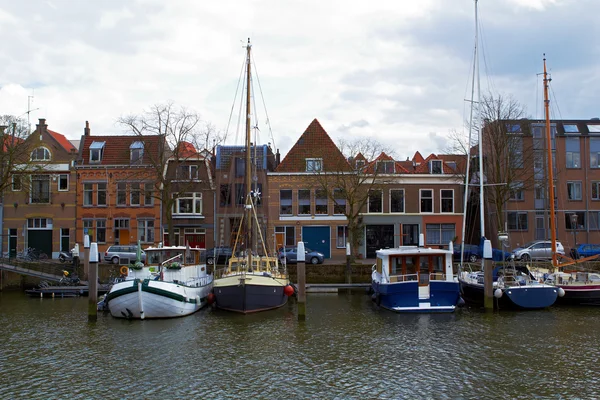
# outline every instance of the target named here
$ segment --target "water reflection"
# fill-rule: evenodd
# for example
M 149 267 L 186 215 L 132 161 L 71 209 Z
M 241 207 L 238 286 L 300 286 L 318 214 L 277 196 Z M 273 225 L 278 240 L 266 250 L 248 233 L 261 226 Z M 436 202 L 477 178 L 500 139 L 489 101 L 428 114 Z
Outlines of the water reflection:
M 466 309 L 453 314 L 396 314 L 379 309 L 363 294 L 310 294 L 307 303 L 307 321 L 297 322 L 296 306 L 293 300 L 277 311 L 244 316 L 208 309 L 182 319 L 147 321 L 128 321 L 101 315 L 95 325 L 87 322 L 87 298 L 31 299 L 20 293 L 0 293 L 0 321 L 2 344 L 0 355 L 0 392 L 4 398 L 139 398 L 158 399 L 183 397 L 222 398 L 511 398 L 591 398 L 599 396 L 597 370 L 597 332 L 600 327 L 600 309 L 554 309 L 531 312 L 483 313 Z

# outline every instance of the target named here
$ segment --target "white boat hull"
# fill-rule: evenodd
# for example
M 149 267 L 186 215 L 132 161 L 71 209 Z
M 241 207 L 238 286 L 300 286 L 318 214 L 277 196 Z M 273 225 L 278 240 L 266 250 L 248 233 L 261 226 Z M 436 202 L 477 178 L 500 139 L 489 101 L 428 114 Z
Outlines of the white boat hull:
M 192 314 L 208 304 L 208 296 L 212 290 L 212 276 L 207 276 L 205 280 L 197 286 L 186 286 L 178 283 L 161 281 L 135 279 L 115 284 L 107 296 L 108 309 L 113 317 L 133 319 L 147 319 L 180 317 Z

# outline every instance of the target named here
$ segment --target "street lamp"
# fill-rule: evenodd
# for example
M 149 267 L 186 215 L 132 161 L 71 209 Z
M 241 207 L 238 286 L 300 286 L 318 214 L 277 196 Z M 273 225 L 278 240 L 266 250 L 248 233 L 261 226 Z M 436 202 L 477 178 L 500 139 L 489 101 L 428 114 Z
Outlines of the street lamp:
M 577 229 L 578 217 L 576 213 L 571 213 L 570 216 L 570 221 L 572 230 L 573 228 L 574 240 L 574 245 L 572 250 L 571 253 L 572 258 L 577 258 L 576 250 L 577 246 L 576 237 Z

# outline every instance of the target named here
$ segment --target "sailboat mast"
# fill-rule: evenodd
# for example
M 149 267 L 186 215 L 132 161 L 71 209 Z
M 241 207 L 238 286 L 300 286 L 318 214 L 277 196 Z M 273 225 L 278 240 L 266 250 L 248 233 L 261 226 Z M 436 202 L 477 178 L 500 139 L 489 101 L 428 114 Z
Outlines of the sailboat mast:
M 245 142 L 246 151 L 245 187 L 247 199 L 245 203 L 245 209 L 244 211 L 247 215 L 246 222 L 247 226 L 246 233 L 246 245 L 247 269 L 251 269 L 252 245 L 252 211 L 251 209 L 253 200 L 250 195 L 251 187 L 251 105 L 251 49 L 250 38 L 248 38 L 247 51 L 246 104 L 246 144 Z
M 556 232 L 555 221 L 554 186 L 553 167 L 552 152 L 551 131 L 549 111 L 549 105 L 548 86 L 551 79 L 547 77 L 546 61 L 545 54 L 544 56 L 543 62 L 544 66 L 544 101 L 546 125 L 547 160 L 549 185 L 550 221 L 552 252 L 552 265 L 557 267 L 558 263 L 556 252 Z
M 478 131 L 478 148 L 479 154 L 478 158 L 479 180 L 479 186 L 480 194 L 479 199 L 480 221 L 481 236 L 485 236 L 485 223 L 484 200 L 483 164 L 483 121 L 481 109 L 481 92 L 478 49 L 478 14 L 477 10 L 478 0 L 475 0 L 475 19 L 476 29 L 475 33 L 476 47 L 475 51 L 476 55 L 475 61 L 476 65 L 477 85 L 477 113 L 479 122 Z M 482 267 L 483 265 L 483 257 L 482 259 Z

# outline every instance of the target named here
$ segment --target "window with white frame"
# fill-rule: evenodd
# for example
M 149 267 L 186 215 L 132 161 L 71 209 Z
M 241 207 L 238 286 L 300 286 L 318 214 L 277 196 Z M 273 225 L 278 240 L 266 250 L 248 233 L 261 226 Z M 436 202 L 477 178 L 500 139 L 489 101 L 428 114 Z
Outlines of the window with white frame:
M 600 138 L 596 137 L 592 137 L 589 139 L 590 147 L 590 167 L 593 168 L 600 168 Z
M 118 184 L 117 182 L 117 206 L 123 206 L 127 205 L 127 184 L 123 182 L 119 182 Z
M 130 160 L 131 164 L 141 164 L 142 162 L 144 151 L 144 146 L 143 142 L 139 141 L 134 141 L 130 146 Z
M 83 219 L 83 234 L 89 236 L 89 239 L 90 243 L 94 241 L 94 220 L 92 219 Z
M 311 189 L 298 189 L 298 215 L 311 215 Z
M 334 194 L 334 207 L 333 211 L 334 215 L 345 215 L 346 211 L 346 205 L 347 201 L 345 197 L 344 198 L 344 194 L 343 190 L 339 189 L 334 189 L 333 196 Z
M 177 171 L 177 179 L 180 180 L 198 180 L 199 178 L 199 169 L 197 165 L 179 165 Z
M 292 210 L 292 190 L 286 190 L 280 190 L 280 215 L 292 215 L 293 211 Z
M 107 183 L 105 182 L 101 182 L 97 183 L 97 205 L 100 206 L 106 206 L 107 204 Z
M 431 245 L 446 245 L 453 240 L 456 236 L 455 231 L 455 224 L 426 224 L 426 244 Z
M 130 192 L 130 205 L 133 206 L 139 206 L 140 204 L 141 191 L 139 182 L 129 184 L 131 189 Z
M 348 232 L 347 226 L 337 226 L 336 249 L 337 248 L 345 248 L 347 242 Z
M 154 219 L 137 219 L 138 227 L 138 240 L 143 243 L 154 243 Z
M 277 226 L 276 225 L 275 230 L 276 235 L 279 234 L 279 236 L 283 236 L 283 240 L 282 244 L 285 246 L 292 246 L 296 245 L 295 240 L 295 226 Z M 278 240 L 278 245 L 279 243 L 279 238 Z
M 443 174 L 442 160 L 431 160 L 430 163 L 430 168 L 431 174 Z
M 47 148 L 43 147 L 39 147 L 35 149 L 34 149 L 31 154 L 31 161 L 49 161 L 51 160 L 51 156 L 50 152 Z
M 514 182 L 510 184 L 511 190 L 509 195 L 509 199 L 513 201 L 522 201 L 524 200 L 524 196 L 523 183 L 521 182 Z
M 511 137 L 508 142 L 511 159 L 511 166 L 515 168 L 524 168 L 523 147 L 523 137 Z
M 31 197 L 30 201 L 32 204 L 37 203 L 37 204 L 44 203 L 50 203 L 50 175 L 32 175 L 31 182 Z
M 28 229 L 46 229 L 52 226 L 53 220 L 50 218 L 29 218 L 27 221 L 27 225 Z
M 581 181 L 573 181 L 571 182 L 567 182 L 567 190 L 568 200 L 582 200 L 582 185 Z
M 365 160 L 356 160 L 355 166 L 356 168 L 356 170 L 361 171 L 365 166 Z
M 390 212 L 395 213 L 404 213 L 404 189 L 390 189 Z
M 22 189 L 21 176 L 19 175 L 12 175 L 11 180 L 12 178 L 12 183 L 11 187 L 12 191 L 19 191 Z
M 306 171 L 309 172 L 317 172 L 322 171 L 322 158 L 306 158 Z
M 433 190 L 431 189 L 420 189 L 420 213 L 433 213 Z
M 187 214 L 202 215 L 202 193 L 195 193 L 191 192 L 189 193 L 185 193 L 181 196 L 176 199 L 173 210 L 173 214 Z
M 528 216 L 527 212 L 508 211 L 507 214 L 507 220 L 508 230 L 515 231 L 528 231 Z
M 93 204 L 93 184 L 91 183 L 84 183 L 83 186 L 83 205 L 86 206 L 92 206 Z
M 102 160 L 103 153 L 105 142 L 99 142 L 93 141 L 90 146 L 89 148 L 90 152 L 90 163 L 100 163 Z
M 145 183 L 144 186 L 144 205 L 149 206 L 153 205 L 154 203 L 154 184 L 152 183 Z
M 69 174 L 59 174 L 58 181 L 58 190 L 61 191 L 68 191 L 69 189 Z
M 592 200 L 600 200 L 600 181 L 595 181 L 591 182 L 591 196 Z
M 328 215 L 328 198 L 327 191 L 322 189 L 319 189 L 315 190 L 315 214 L 318 215 Z
M 440 189 L 441 205 L 441 212 L 444 213 L 453 213 L 454 211 L 454 191 L 451 189 L 442 189 L 441 191 Z
M 370 190 L 368 197 L 368 208 L 367 213 L 383 213 L 383 195 L 382 190 Z

